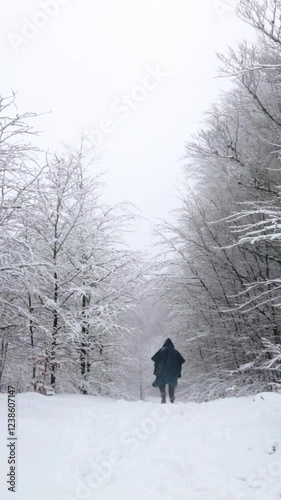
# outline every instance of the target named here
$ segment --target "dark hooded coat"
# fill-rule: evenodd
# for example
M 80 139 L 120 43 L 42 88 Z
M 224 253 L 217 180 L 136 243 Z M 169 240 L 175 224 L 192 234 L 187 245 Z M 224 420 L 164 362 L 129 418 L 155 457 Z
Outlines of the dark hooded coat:
M 151 359 L 155 364 L 154 374 L 156 375 L 156 378 L 152 385 L 155 387 L 159 387 L 159 385 L 164 384 L 168 384 L 176 388 L 178 378 L 181 377 L 181 371 L 182 365 L 185 361 L 181 354 L 176 350 L 172 341 L 168 338 L 163 345 L 163 347 L 158 351 L 154 355 Z

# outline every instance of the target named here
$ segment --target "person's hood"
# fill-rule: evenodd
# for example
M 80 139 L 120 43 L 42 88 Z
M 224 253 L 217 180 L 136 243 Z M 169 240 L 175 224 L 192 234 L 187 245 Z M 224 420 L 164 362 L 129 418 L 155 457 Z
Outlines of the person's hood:
M 163 347 L 173 347 L 174 349 L 174 345 L 170 338 L 167 338 L 163 345 Z

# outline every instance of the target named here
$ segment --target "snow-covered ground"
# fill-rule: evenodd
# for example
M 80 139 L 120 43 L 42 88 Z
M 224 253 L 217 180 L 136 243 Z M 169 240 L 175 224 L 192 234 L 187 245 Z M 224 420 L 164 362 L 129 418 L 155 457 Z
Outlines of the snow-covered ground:
M 253 397 L 222 400 L 202 404 L 182 403 L 160 405 L 158 400 L 131 403 L 100 398 L 70 395 L 50 397 L 45 397 L 35 394 L 17 395 L 17 490 L 15 494 L 7 491 L 7 395 L 0 395 L 0 499 L 7 500 L 15 497 L 21 500 L 241 500 L 281 500 L 281 395 L 267 393 Z

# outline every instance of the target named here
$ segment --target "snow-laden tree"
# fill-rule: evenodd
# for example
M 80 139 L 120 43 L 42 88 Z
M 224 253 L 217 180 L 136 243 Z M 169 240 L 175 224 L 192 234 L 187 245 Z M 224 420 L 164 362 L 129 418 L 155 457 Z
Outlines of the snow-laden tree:
M 84 392 L 101 392 L 102 388 L 112 383 L 114 369 L 117 360 L 113 361 L 111 352 L 115 343 L 115 338 L 127 331 L 119 321 L 120 314 L 135 303 L 133 290 L 141 274 L 137 256 L 123 247 L 121 238 L 124 227 L 132 217 L 127 206 L 112 208 L 105 206 L 101 200 L 101 185 L 99 177 L 93 178 L 88 174 L 89 161 L 82 149 L 78 151 L 68 150 L 49 158 L 43 173 L 37 181 L 33 203 L 26 215 L 27 222 L 25 229 L 26 240 L 36 247 L 42 262 L 46 263 L 47 269 L 27 291 L 25 303 L 28 309 L 32 308 L 32 330 L 30 358 L 32 358 L 33 382 L 34 388 L 43 392 L 75 389 Z
M 30 122 L 36 115 L 29 113 L 20 114 L 15 103 L 15 95 L 8 97 L 0 97 L 0 241 L 1 245 L 0 256 L 0 306 L 1 316 L 0 339 L 0 384 L 4 373 L 7 360 L 16 368 L 19 360 L 19 354 L 24 347 L 23 333 L 31 319 L 29 313 L 23 305 L 22 299 L 27 286 L 44 266 L 40 260 L 35 247 L 27 241 L 23 233 L 23 225 L 22 221 L 27 208 L 32 205 L 34 186 L 43 171 L 37 164 L 36 150 L 30 143 L 30 139 L 35 133 Z M 16 383 L 20 371 L 24 371 L 23 367 L 13 374 L 12 380 Z

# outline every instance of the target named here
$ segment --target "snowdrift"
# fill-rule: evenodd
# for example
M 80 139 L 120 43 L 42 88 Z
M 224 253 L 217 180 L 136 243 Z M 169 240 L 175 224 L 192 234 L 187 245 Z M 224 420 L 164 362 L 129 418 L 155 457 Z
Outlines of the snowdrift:
M 265 393 L 253 397 L 225 399 L 202 404 L 182 403 L 160 405 L 158 399 L 147 402 L 130 402 L 86 396 L 69 395 L 49 397 L 29 393 L 17 395 L 17 431 L 16 494 L 9 492 L 7 482 L 8 463 L 7 432 L 7 395 L 0 395 L 0 423 L 1 429 L 0 452 L 0 500 L 15 498 L 22 500 L 215 500 L 281 500 L 281 395 Z

